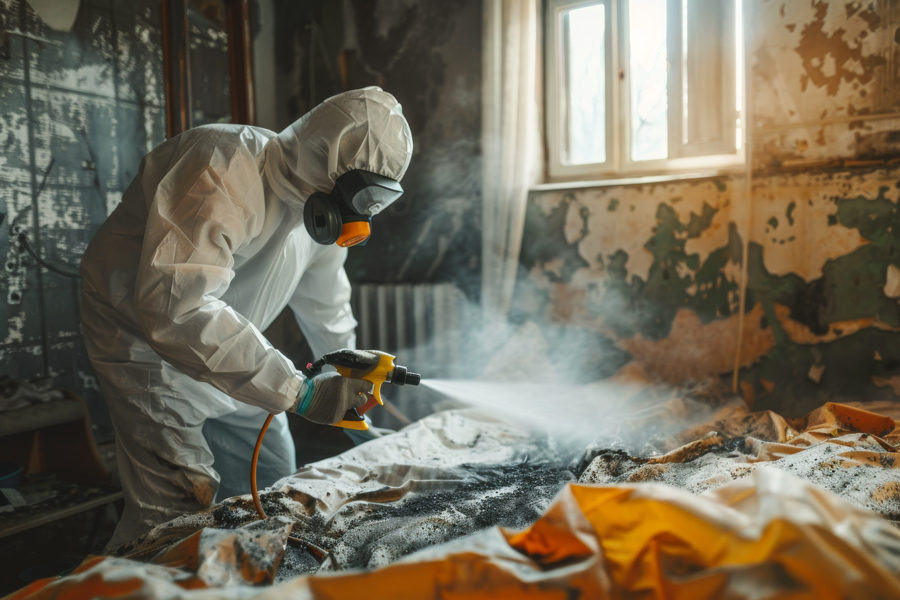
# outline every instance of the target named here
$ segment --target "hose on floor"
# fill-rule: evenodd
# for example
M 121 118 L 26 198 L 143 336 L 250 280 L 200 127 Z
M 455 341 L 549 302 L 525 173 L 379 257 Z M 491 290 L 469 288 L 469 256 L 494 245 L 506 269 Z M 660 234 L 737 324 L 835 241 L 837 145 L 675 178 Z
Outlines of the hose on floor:
M 268 428 L 274 416 L 270 414 L 265 421 L 261 429 L 253 452 L 251 464 L 251 491 L 254 504 L 259 517 L 264 520 L 268 518 L 263 508 L 261 503 L 257 486 L 257 464 L 263 441 Z M 306 551 L 308 553 L 321 564 L 332 555 L 327 551 L 294 535 L 290 535 L 288 539 L 291 545 Z

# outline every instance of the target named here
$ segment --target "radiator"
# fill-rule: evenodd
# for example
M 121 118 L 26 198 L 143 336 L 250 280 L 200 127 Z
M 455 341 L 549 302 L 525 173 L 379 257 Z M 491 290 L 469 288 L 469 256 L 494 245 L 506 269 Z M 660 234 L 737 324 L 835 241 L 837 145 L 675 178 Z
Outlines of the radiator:
M 430 378 L 449 378 L 455 376 L 454 367 L 462 363 L 462 340 L 469 313 L 472 309 L 462 292 L 453 284 L 364 284 L 354 286 L 351 304 L 359 324 L 357 330 L 357 348 L 377 349 L 396 355 L 399 363 Z M 430 412 L 430 403 L 417 402 L 428 394 L 421 388 L 409 390 L 403 387 L 384 386 L 383 393 L 411 419 L 415 420 Z M 380 411 L 372 411 L 371 416 L 377 425 L 381 420 L 375 415 Z
M 398 356 L 402 362 L 413 368 L 416 360 L 427 361 L 432 368 L 444 365 L 448 368 L 459 361 L 461 331 L 468 308 L 464 294 L 453 284 L 390 285 L 364 284 L 355 287 L 352 302 L 354 313 L 359 323 L 357 330 L 357 347 L 382 350 Z M 443 372 L 431 377 L 445 377 L 449 373 Z

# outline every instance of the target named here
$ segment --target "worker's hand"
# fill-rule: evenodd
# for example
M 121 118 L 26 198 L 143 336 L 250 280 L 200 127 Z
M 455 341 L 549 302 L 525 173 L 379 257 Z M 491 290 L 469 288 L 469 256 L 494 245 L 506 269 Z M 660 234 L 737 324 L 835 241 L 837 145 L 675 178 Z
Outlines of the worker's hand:
M 306 393 L 299 400 L 294 411 L 309 420 L 317 423 L 331 425 L 341 421 L 347 409 L 363 407 L 367 400 L 366 394 L 372 392 L 373 386 L 371 382 L 363 380 L 343 377 L 338 372 L 326 372 L 315 376 L 308 380 Z

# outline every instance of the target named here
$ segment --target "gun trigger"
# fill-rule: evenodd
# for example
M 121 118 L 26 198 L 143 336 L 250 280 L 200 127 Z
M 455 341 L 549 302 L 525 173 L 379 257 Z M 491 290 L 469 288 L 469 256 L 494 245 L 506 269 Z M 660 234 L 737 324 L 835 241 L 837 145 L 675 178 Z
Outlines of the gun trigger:
M 380 406 L 384 404 L 381 397 L 381 388 L 384 381 L 382 380 L 375 380 L 366 378 L 366 380 L 371 382 L 373 385 L 372 395 Z
M 364 431 L 369 429 L 368 424 L 364 420 L 360 421 L 343 420 L 334 424 L 334 426 L 349 429 Z
M 355 410 L 361 415 L 364 415 L 373 408 L 378 405 L 377 401 L 374 395 L 370 395 L 365 404 L 361 407 Z

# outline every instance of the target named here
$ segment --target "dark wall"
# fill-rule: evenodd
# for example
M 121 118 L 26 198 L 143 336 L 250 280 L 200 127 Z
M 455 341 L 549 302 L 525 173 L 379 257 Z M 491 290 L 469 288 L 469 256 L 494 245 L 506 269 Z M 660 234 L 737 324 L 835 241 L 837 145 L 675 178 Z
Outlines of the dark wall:
M 19 235 L 45 260 L 64 272 L 75 272 L 82 253 L 135 174 L 141 156 L 165 139 L 163 63 L 159 0 L 83 0 L 71 32 L 54 31 L 36 15 L 24 0 L 0 0 L 0 28 L 36 37 L 39 41 L 12 34 L 0 51 L 0 209 L 6 217 L 0 229 L 0 245 L 5 251 L 2 317 L 6 332 L 0 332 L 0 374 L 23 378 L 56 376 L 58 384 L 87 399 L 100 438 L 109 437 L 109 421 L 82 342 L 79 312 L 80 282 L 39 266 L 27 252 Z M 416 149 L 404 184 L 407 194 L 392 210 L 376 219 L 374 237 L 367 247 L 353 250 L 347 267 L 354 282 L 421 282 L 451 279 L 476 289 L 480 248 L 480 72 L 481 8 L 479 0 L 440 2 L 298 2 L 274 1 L 276 89 L 258 91 L 276 95 L 276 119 L 283 127 L 335 92 L 370 85 L 380 85 L 398 97 L 410 122 Z
M 70 273 L 76 271 L 80 257 L 100 223 L 115 206 L 135 173 L 141 156 L 165 139 L 162 45 L 158 0 L 83 0 L 71 32 L 55 32 L 36 15 L 24 0 L 1 0 L 0 5 L 0 29 L 37 37 L 39 42 L 10 34 L 0 52 L 0 210 L 6 217 L 0 229 L 0 249 L 5 252 L 4 273 L 0 283 L 0 323 L 0 374 L 23 378 L 56 375 L 58 385 L 80 394 L 88 403 L 99 438 L 109 435 L 109 422 L 82 341 L 79 312 L 80 283 L 38 266 L 22 245 L 20 233 L 43 259 Z
M 275 2 L 278 120 L 282 128 L 323 100 L 342 91 L 376 84 L 397 97 L 411 126 L 415 148 L 409 170 L 402 183 L 406 191 L 403 199 L 373 221 L 373 237 L 365 248 L 352 248 L 347 268 L 353 282 L 416 282 L 454 281 L 473 293 L 477 292 L 480 254 L 480 218 L 481 24 L 481 2 L 477 0 L 419 1 L 353 0 L 349 2 L 280 0 Z

